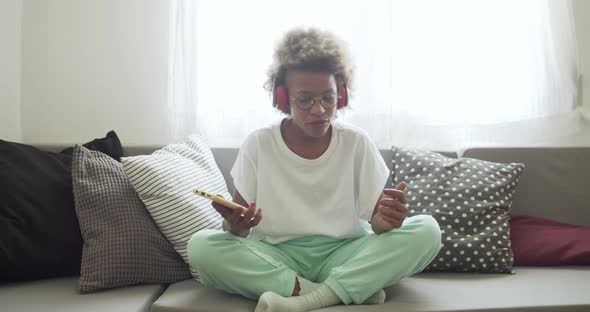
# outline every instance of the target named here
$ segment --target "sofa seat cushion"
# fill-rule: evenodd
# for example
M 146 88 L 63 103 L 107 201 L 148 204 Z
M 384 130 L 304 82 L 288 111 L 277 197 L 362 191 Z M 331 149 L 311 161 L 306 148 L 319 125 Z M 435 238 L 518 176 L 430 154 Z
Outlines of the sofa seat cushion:
M 391 307 L 375 311 L 484 311 L 488 312 L 511 311 L 552 311 L 556 312 L 575 311 L 590 311 L 590 298 L 587 286 L 590 279 L 590 267 L 514 267 L 515 274 L 510 275 L 492 274 L 446 273 L 423 273 L 407 279 L 387 289 L 387 302 Z
M 376 306 L 335 306 L 320 311 L 404 311 L 428 312 L 441 311 L 503 311 L 553 311 L 557 312 L 590 311 L 590 298 L 587 286 L 590 279 L 590 267 L 515 267 L 516 274 L 443 273 L 420 273 L 386 289 L 387 299 L 385 304 Z M 240 311 L 254 311 L 256 302 L 238 296 L 207 288 L 192 279 L 171 285 L 153 305 L 152 312 Z
M 153 304 L 151 312 L 185 312 L 192 311 L 222 312 L 255 311 L 256 302 L 238 295 L 229 294 L 219 290 L 208 288 L 196 280 L 187 280 L 172 284 L 164 292 Z
M 28 282 L 0 284 L 0 310 L 17 312 L 26 311 L 50 311 L 73 312 L 86 311 L 90 312 L 99 311 L 109 312 L 128 311 L 149 311 L 151 305 L 164 291 L 166 285 L 144 285 L 114 289 L 83 295 L 78 293 L 78 277 L 65 277 L 63 278 L 48 279 Z

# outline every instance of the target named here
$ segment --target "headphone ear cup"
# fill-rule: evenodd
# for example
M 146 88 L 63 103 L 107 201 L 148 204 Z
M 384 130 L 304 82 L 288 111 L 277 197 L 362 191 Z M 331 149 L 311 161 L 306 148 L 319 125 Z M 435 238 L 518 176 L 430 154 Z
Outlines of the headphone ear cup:
M 338 89 L 338 96 L 337 105 L 337 109 L 340 109 L 347 106 L 348 102 L 348 93 L 347 89 L 345 85 L 341 85 Z
M 279 85 L 275 87 L 274 94 L 274 104 L 279 110 L 283 112 L 287 112 L 288 101 L 287 98 L 287 92 L 285 86 L 281 85 Z

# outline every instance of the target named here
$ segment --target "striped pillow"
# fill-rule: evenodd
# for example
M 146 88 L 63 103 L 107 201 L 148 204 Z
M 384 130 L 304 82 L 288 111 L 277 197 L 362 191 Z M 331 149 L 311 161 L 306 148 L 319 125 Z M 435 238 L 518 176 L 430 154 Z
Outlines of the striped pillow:
M 195 188 L 206 190 L 215 194 L 221 194 L 226 198 L 230 198 L 225 181 L 215 161 L 205 138 L 202 134 L 198 133 L 190 136 L 183 144 L 171 144 L 149 155 L 144 155 L 122 158 L 123 167 L 133 187 L 146 207 L 159 229 L 187 264 L 186 244 L 194 233 L 203 229 L 221 229 L 221 217 L 212 207 L 209 200 L 194 195 L 191 190 Z

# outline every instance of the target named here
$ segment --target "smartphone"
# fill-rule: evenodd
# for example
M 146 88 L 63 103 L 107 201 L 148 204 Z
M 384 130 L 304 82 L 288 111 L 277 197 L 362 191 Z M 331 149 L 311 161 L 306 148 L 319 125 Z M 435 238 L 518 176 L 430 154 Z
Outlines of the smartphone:
M 202 190 L 195 189 L 191 190 L 197 195 L 204 197 L 220 204 L 226 207 L 233 209 L 237 209 L 242 208 L 244 213 L 249 209 L 245 207 L 229 200 L 227 200 L 221 197 Z

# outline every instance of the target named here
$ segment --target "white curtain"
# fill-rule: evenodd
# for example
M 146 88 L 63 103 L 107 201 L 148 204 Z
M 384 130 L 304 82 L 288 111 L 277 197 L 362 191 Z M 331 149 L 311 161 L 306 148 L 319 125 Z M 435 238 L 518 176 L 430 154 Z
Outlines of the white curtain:
M 169 130 L 170 137 L 172 141 L 181 141 L 196 129 L 196 125 L 198 113 L 197 98 L 198 83 L 197 79 L 197 11 L 197 1 L 174 0 L 170 2 L 170 24 L 168 86 L 168 101 L 167 106 Z
M 355 87 L 350 109 L 339 114 L 338 118 L 364 128 L 382 149 L 395 145 L 445 150 L 453 150 L 468 146 L 497 145 L 531 145 L 576 132 L 581 122 L 578 106 L 578 61 L 571 1 L 539 0 L 421 0 L 389 1 L 335 0 L 290 2 L 265 0 L 227 0 L 205 1 L 175 0 L 171 11 L 170 111 L 171 130 L 177 140 L 197 128 L 205 132 L 212 146 L 239 146 L 247 134 L 280 118 L 262 87 L 276 41 L 289 29 L 296 26 L 313 26 L 332 31 L 348 43 L 356 65 Z

